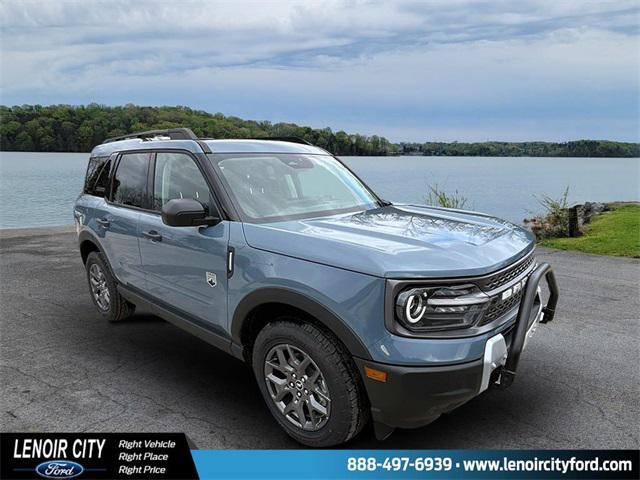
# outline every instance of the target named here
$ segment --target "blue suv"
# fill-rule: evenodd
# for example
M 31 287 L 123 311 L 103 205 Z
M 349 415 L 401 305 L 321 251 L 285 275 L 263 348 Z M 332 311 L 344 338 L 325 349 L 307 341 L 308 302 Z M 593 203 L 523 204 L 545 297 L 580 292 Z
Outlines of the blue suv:
M 377 438 L 384 439 L 395 429 L 426 425 L 492 386 L 506 388 L 512 383 L 522 351 L 538 324 L 551 321 L 559 295 L 551 266 L 535 262 L 533 235 L 511 223 L 478 213 L 432 207 L 392 204 L 380 198 L 332 154 L 298 139 L 214 140 L 197 138 L 189 128 L 138 133 L 107 140 L 92 151 L 83 192 L 77 200 L 74 212 L 82 259 L 85 265 L 92 298 L 100 314 L 110 321 L 124 320 L 138 305 L 252 365 L 261 392 L 274 418 L 290 436 L 306 445 L 320 447 L 340 444 L 354 437 L 371 418 Z M 550 293 L 543 302 L 540 285 L 545 278 Z

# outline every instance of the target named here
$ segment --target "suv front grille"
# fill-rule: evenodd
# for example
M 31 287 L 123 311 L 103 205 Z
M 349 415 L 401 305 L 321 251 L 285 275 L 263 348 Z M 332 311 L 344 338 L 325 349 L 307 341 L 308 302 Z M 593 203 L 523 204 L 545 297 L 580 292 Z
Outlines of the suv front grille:
M 487 310 L 478 325 L 481 326 L 489 323 L 507 313 L 518 305 L 523 294 L 523 290 L 521 288 L 517 293 L 506 300 L 502 301 L 499 295 L 492 299 Z
M 533 263 L 535 259 L 535 255 L 531 254 L 523 261 L 521 261 L 515 265 L 503 271 L 490 276 L 483 280 L 480 285 L 483 290 L 490 291 L 500 287 L 515 279 L 528 269 Z

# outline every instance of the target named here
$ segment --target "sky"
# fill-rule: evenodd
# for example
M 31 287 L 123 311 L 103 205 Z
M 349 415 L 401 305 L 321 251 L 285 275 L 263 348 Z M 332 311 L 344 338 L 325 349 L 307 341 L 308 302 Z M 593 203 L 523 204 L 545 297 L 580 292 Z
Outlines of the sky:
M 515 1 L 417 0 L 237 1 L 1 0 L 0 5 L 0 103 L 6 105 L 31 104 L 100 104 L 179 105 L 257 120 L 283 121 L 368 135 L 379 134 L 393 141 L 524 141 L 531 140 L 564 141 L 583 138 L 640 141 L 640 1 L 585 1 Z

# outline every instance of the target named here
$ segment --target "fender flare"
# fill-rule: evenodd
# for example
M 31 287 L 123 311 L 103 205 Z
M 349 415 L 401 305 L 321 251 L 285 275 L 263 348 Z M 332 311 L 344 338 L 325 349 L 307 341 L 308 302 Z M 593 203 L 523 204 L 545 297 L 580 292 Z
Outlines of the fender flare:
M 104 257 L 105 252 L 98 237 L 94 233 L 89 230 L 83 229 L 78 236 L 78 247 L 80 248 L 82 244 L 86 241 L 93 243 Z
M 87 229 L 83 229 L 78 236 L 78 245 L 79 251 L 82 244 L 86 241 L 90 242 L 96 246 L 98 250 L 102 255 L 112 276 L 116 283 L 120 283 L 114 272 L 107 255 L 100 241 L 98 236 L 92 231 Z
M 233 342 L 238 345 L 242 345 L 241 336 L 243 325 L 249 314 L 254 308 L 270 303 L 278 303 L 294 307 L 310 315 L 332 332 L 342 341 L 352 356 L 359 357 L 363 359 L 372 359 L 364 344 L 347 324 L 334 313 L 313 299 L 303 294 L 293 290 L 275 287 L 277 288 L 261 288 L 246 295 L 238 304 L 233 314 L 230 331 Z

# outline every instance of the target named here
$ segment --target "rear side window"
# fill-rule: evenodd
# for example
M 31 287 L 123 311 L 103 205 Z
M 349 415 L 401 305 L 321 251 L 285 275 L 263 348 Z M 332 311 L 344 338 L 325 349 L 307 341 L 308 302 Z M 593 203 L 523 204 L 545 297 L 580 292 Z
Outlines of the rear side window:
M 111 161 L 107 155 L 102 157 L 90 157 L 85 180 L 84 193 L 101 197 L 104 196 L 108 182 Z
M 111 197 L 113 202 L 128 206 L 140 207 L 144 207 L 146 192 L 149 154 L 143 153 L 141 154 L 123 154 L 119 162 L 114 176 Z

